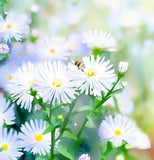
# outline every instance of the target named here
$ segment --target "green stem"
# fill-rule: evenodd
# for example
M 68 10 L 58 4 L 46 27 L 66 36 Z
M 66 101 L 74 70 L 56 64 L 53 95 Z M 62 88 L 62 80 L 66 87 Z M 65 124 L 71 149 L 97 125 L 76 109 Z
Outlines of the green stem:
M 77 135 L 77 136 L 79 139 L 81 135 L 83 130 L 84 130 L 84 128 L 88 120 L 86 117 Z
M 119 108 L 118 105 L 117 100 L 114 95 L 113 98 L 115 104 L 115 108 L 118 113 L 121 113 Z
M 60 136 L 61 137 L 63 133 L 64 132 L 68 122 L 70 116 L 75 105 L 76 101 L 75 99 L 69 107 L 69 111 L 66 116 L 62 125 L 60 129 L 60 134 L 58 138 L 57 138 L 58 140 Z
M 116 81 L 111 89 L 112 90 L 109 90 L 105 97 L 96 105 L 95 109 L 99 109 L 103 103 L 109 99 L 110 97 L 110 95 L 119 81 L 121 79 L 119 78 L 118 77 L 117 81 Z
M 55 139 L 55 128 L 52 132 L 51 137 L 51 143 L 52 141 L 51 145 L 52 143 L 51 148 L 51 153 L 50 151 L 51 155 L 51 160 L 55 159 L 54 158 L 54 153 Z
M 51 145 L 50 156 L 51 160 L 53 160 L 54 156 L 54 152 L 55 140 L 55 128 L 51 133 Z M 52 101 L 50 104 L 49 118 L 49 121 L 51 125 L 52 123 Z
M 66 105 L 67 104 L 63 103 L 56 106 L 57 107 L 52 108 L 52 111 L 62 106 Z
M 2 1 L 1 11 L 3 18 L 5 18 L 4 7 L 4 1 Z

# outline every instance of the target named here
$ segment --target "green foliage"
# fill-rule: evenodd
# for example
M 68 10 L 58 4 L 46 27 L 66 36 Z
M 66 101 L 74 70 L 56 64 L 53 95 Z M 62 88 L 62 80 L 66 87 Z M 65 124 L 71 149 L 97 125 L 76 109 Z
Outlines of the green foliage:
M 48 134 L 46 133 L 52 132 L 55 128 L 55 126 L 50 124 L 43 133 L 43 135 Z
M 0 148 L 0 152 L 2 152 L 4 149 L 5 148 Z
M 63 137 L 64 137 L 75 140 L 75 141 L 78 140 L 77 136 L 69 130 L 68 130 L 64 131 L 62 138 Z
M 58 152 L 70 160 L 74 160 L 74 159 L 73 155 L 71 155 L 67 148 L 64 146 L 60 145 L 57 150 L 58 150 Z

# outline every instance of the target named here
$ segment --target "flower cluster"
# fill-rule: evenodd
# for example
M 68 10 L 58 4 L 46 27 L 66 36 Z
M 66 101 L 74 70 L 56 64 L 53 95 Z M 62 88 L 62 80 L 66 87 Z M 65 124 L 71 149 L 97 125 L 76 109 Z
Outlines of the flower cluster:
M 36 4 L 31 4 L 31 18 L 25 15 L 16 14 L 12 12 L 4 12 L 2 7 L 2 15 L 0 15 L 0 65 L 4 64 L 0 73 L 4 78 L 0 78 L 0 84 L 4 89 L 0 89 L 0 155 L 2 160 L 16 160 L 24 154 L 28 152 L 34 155 L 44 157 L 52 160 L 65 158 L 69 159 L 88 160 L 93 159 L 94 156 L 89 148 L 84 146 L 85 140 L 82 136 L 88 134 L 89 126 L 98 130 L 97 135 L 103 143 L 98 144 L 101 154 L 101 159 L 108 159 L 108 155 L 113 148 L 117 154 L 122 147 L 127 157 L 127 149 L 126 145 L 132 148 L 145 149 L 149 149 L 151 145 L 149 137 L 138 128 L 136 122 L 129 117 L 133 112 L 135 104 L 131 98 L 131 94 L 130 89 L 126 86 L 122 80 L 128 69 L 128 63 L 123 61 L 120 62 L 117 68 L 110 61 L 111 52 L 118 50 L 118 43 L 112 35 L 102 30 L 90 30 L 84 31 L 80 35 L 71 33 L 68 37 L 68 41 L 65 37 L 55 36 L 43 37 L 40 31 L 32 27 L 35 16 L 39 16 L 40 6 Z M 68 15 L 63 16 L 64 22 L 63 27 L 58 20 L 54 23 L 49 23 L 49 28 L 60 34 L 67 25 L 71 32 L 74 26 L 81 21 L 84 12 L 82 9 L 79 15 L 75 7 L 70 8 L 68 4 Z M 21 113 L 22 122 L 19 122 L 20 116 L 18 107 L 22 108 Z M 74 121 L 76 117 L 81 124 L 83 119 L 83 124 L 79 125 Z M 70 144 L 65 138 L 71 139 Z M 103 147 L 106 145 L 107 147 L 105 152 Z M 57 31 L 59 26 L 62 30 Z M 9 72 L 6 71 L 10 68 Z

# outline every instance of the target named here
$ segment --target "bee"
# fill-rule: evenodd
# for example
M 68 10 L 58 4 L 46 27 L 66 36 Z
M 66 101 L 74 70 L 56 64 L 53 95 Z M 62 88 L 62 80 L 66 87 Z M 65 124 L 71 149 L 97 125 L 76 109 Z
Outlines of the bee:
M 77 66 L 79 70 L 82 70 L 80 71 L 84 72 L 85 66 L 85 64 L 79 60 L 77 60 L 74 62 L 75 66 Z

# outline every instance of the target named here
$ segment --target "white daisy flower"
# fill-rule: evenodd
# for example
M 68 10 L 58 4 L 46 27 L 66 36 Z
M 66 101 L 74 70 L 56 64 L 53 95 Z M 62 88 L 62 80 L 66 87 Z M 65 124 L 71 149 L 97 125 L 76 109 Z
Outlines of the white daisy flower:
M 20 39 L 24 36 L 22 35 L 28 33 L 29 29 L 28 22 L 28 17 L 24 15 L 17 15 L 11 12 L 12 13 L 8 13 L 5 19 L 6 20 L 4 20 L 1 15 L 0 18 L 0 39 L 6 41 L 12 41 L 10 40 L 14 37 L 17 41 L 22 40 Z
M 13 131 L 13 129 L 11 129 L 8 133 L 7 130 L 8 129 L 0 127 L 0 148 L 1 148 L 4 150 L 0 152 L 0 159 L 3 160 L 16 160 L 24 153 L 19 152 L 19 148 L 21 147 L 18 139 L 17 132 Z
M 110 36 L 110 34 L 101 30 L 100 31 L 96 30 L 87 30 L 89 31 L 85 31 L 82 35 L 81 40 L 82 38 L 83 43 L 87 44 L 87 46 L 91 48 L 95 47 L 103 49 L 108 51 L 112 51 L 111 52 L 116 50 L 116 42 L 114 38 Z
M 11 125 L 15 123 L 14 121 L 15 119 L 14 104 L 10 105 L 10 101 L 8 100 L 7 102 L 6 99 L 2 96 L 0 96 L 0 118 L 1 116 L 0 121 L 0 126 L 3 126 L 4 122 L 8 125 Z
M 9 52 L 9 48 L 7 44 L 3 43 L 1 43 L 0 46 L 0 53 L 5 54 L 7 54 Z
M 137 131 L 139 132 L 135 133 L 137 134 L 133 136 L 135 136 L 135 142 L 132 144 L 130 145 L 134 148 L 143 149 L 147 149 L 151 148 L 151 143 L 149 137 L 144 133 L 140 130 Z
M 65 39 L 66 38 L 58 37 L 50 37 L 52 38 L 48 38 L 43 40 L 38 41 L 36 46 L 38 55 L 40 59 L 56 59 L 65 58 L 69 56 L 68 47 L 67 43 Z
M 27 63 L 25 63 L 13 74 L 12 74 L 10 82 L 10 84 L 8 84 L 8 88 L 14 101 L 16 100 L 18 105 L 20 104 L 22 109 L 24 107 L 26 109 L 30 112 L 32 108 L 32 104 L 33 96 L 30 95 L 30 87 L 31 89 L 34 83 L 34 79 L 37 73 L 35 67 L 34 69 L 34 64 L 33 64 L 30 62 Z
M 79 158 L 78 160 L 90 160 L 90 156 L 87 155 L 89 154 L 82 154 Z
M 102 120 L 101 124 L 100 124 L 98 133 L 101 140 L 105 140 L 110 141 L 116 146 L 121 146 L 122 144 L 122 140 L 124 140 L 130 145 L 135 143 L 137 137 L 133 135 L 137 135 L 135 134 L 138 133 L 138 128 L 136 127 L 136 123 L 124 116 L 117 114 L 114 118 L 110 115 L 105 117 L 105 120 Z
M 24 147 L 24 151 L 32 152 L 34 154 L 47 155 L 45 154 L 50 152 L 51 144 L 51 133 L 46 133 L 48 134 L 43 135 L 44 130 L 45 132 L 46 126 L 46 122 L 42 120 L 38 120 L 34 119 L 36 120 L 30 120 L 30 123 L 26 122 L 25 124 L 21 126 L 21 133 L 19 133 L 19 139 L 21 143 L 21 146 Z
M 55 61 L 52 63 L 50 62 L 46 62 L 38 66 L 40 72 L 37 78 L 36 84 L 36 88 L 35 88 L 40 96 L 43 97 L 44 102 L 51 102 L 52 100 L 52 104 L 55 105 L 56 102 L 60 103 L 61 101 L 64 103 L 71 103 L 71 100 L 76 98 L 74 94 L 76 94 L 75 89 L 76 84 L 72 81 L 72 72 L 68 69 L 66 65 L 60 61 Z
M 83 63 L 85 66 L 82 70 L 76 66 L 71 64 L 70 64 L 69 68 L 72 70 L 72 74 L 76 74 L 76 78 L 75 75 L 73 81 L 76 85 L 80 85 L 79 89 L 82 94 L 84 91 L 87 96 L 88 94 L 96 96 L 96 95 L 101 96 L 101 91 L 107 92 L 108 89 L 111 89 L 112 85 L 112 83 L 116 81 L 116 76 L 114 72 L 114 69 L 111 69 L 112 65 L 109 65 L 109 60 L 105 62 L 104 59 L 106 58 L 102 58 L 98 56 L 96 60 L 94 59 L 94 55 L 89 56 L 91 57 L 83 57 Z

